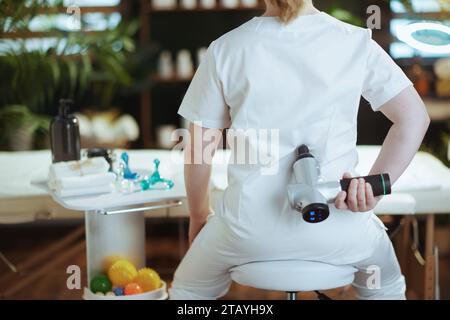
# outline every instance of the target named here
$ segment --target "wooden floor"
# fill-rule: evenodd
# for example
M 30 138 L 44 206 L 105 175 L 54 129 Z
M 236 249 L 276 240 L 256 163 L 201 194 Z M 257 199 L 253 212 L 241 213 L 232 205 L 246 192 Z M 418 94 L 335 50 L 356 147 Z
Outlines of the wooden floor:
M 80 299 L 82 295 L 82 290 L 69 290 L 66 285 L 67 276 L 66 269 L 69 265 L 79 265 L 82 271 L 82 286 L 86 286 L 86 259 L 84 243 L 83 226 L 83 220 L 64 223 L 51 222 L 36 224 L 13 226 L 0 226 L 0 252 L 18 268 L 18 272 L 12 272 L 0 258 L 0 296 L 9 299 Z M 179 242 L 179 230 L 186 231 L 187 225 L 185 220 L 176 221 L 158 220 L 147 220 L 146 229 L 147 233 L 147 265 L 157 270 L 163 279 L 170 283 L 174 271 L 187 247 L 186 241 Z M 229 292 L 223 299 L 285 299 L 285 294 L 280 292 L 264 291 L 233 284 Z M 450 258 L 442 259 L 440 264 L 441 276 L 441 299 L 449 299 L 450 279 Z M 62 239 L 76 230 L 81 230 L 69 245 L 64 244 L 63 249 L 52 253 L 48 257 L 43 254 L 47 249 L 60 243 Z M 326 292 L 332 299 L 354 299 L 354 293 L 350 286 Z M 315 293 L 300 293 L 299 299 L 316 299 Z M 16 286 L 25 280 L 25 285 L 21 287 Z

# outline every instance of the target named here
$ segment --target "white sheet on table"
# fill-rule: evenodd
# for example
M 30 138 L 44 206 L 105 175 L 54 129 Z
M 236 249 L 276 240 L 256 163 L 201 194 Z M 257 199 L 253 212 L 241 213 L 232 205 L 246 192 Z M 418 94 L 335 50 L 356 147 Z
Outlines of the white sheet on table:
M 0 152 L 0 198 L 24 197 L 48 194 L 48 190 L 31 185 L 29 180 L 38 181 L 44 181 L 48 174 L 48 168 L 51 163 L 51 154 L 49 150 L 41 151 L 13 152 Z M 402 177 L 398 180 L 393 189 L 397 192 L 413 189 L 417 190 L 439 188 L 450 188 L 450 170 L 439 161 L 431 155 L 424 153 L 418 153 L 410 166 Z M 182 153 L 173 154 L 169 151 L 159 150 L 133 150 L 129 152 L 131 167 L 152 169 L 152 160 L 158 157 L 161 161 L 160 173 L 168 178 L 183 176 L 183 162 L 173 165 L 171 161 L 172 156 L 182 160 Z M 226 164 L 230 152 L 219 150 L 214 158 L 212 182 L 213 187 L 222 190 L 226 188 L 227 184 Z M 361 175 L 368 173 L 379 152 L 379 146 L 358 146 L 360 160 L 357 170 Z
M 450 187 L 450 170 L 441 162 L 438 159 L 427 153 L 422 152 L 418 152 L 412 162 L 400 178 L 396 182 L 392 188 L 394 192 L 406 192 L 417 191 L 438 190 L 446 187 Z M 356 171 L 362 175 L 368 174 L 380 151 L 380 146 L 358 146 L 359 162 Z
M 450 171 L 446 166 L 433 156 L 423 152 L 419 152 L 405 172 L 396 182 L 393 187 L 393 191 L 405 193 L 415 191 L 439 190 L 445 187 L 450 187 Z M 359 160 L 356 170 L 360 175 L 367 175 L 369 172 L 378 155 L 380 148 L 379 146 L 358 146 Z M 225 190 L 228 184 L 227 177 L 226 165 L 222 160 L 222 164 L 214 167 L 211 183 L 213 187 L 218 190 Z

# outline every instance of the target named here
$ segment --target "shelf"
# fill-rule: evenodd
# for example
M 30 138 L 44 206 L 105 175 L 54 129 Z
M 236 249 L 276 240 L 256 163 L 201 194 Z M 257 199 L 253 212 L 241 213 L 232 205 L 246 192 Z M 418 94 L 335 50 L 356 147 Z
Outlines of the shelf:
M 229 8 L 219 5 L 217 0 L 216 1 L 217 5 L 211 8 L 204 8 L 199 5 L 195 8 L 191 9 L 186 9 L 178 5 L 171 8 L 153 8 L 150 0 L 140 0 L 140 10 L 139 12 L 140 26 L 139 38 L 141 43 L 147 44 L 151 41 L 152 35 L 151 21 L 154 17 L 156 19 L 163 18 L 176 17 L 200 17 L 197 15 L 204 15 L 208 16 L 208 13 L 215 16 L 223 14 L 227 16 L 230 15 L 236 15 L 237 20 L 242 20 L 242 24 L 246 20 L 248 15 L 260 15 L 264 10 L 263 6 L 259 4 L 253 7 L 248 7 L 241 5 L 234 8 Z M 167 78 L 156 75 L 150 75 L 149 78 L 154 86 L 161 86 L 158 88 L 151 88 L 141 93 L 140 114 L 140 126 L 142 134 L 143 148 L 150 148 L 155 147 L 155 142 L 153 128 L 152 109 L 152 91 L 155 91 L 168 89 L 172 90 L 172 86 L 178 90 L 185 90 L 193 78 L 182 78 L 175 75 Z M 230 23 L 236 23 L 235 19 L 231 19 Z
M 81 33 L 86 35 L 93 34 L 100 34 L 105 31 L 41 31 L 37 32 L 27 31 L 21 31 L 19 32 L 7 32 L 2 34 L 1 37 L 4 39 L 22 39 L 41 38 L 45 38 L 59 36 L 62 34 L 75 33 Z
M 120 12 L 122 7 L 118 6 L 92 6 L 90 7 L 77 7 L 80 9 L 80 13 L 82 14 L 89 13 L 106 13 L 104 14 L 111 13 Z M 40 14 L 50 14 L 61 13 L 66 14 L 69 7 L 51 7 L 49 8 L 41 8 L 37 9 L 37 13 Z
M 447 12 L 443 11 L 441 12 L 428 12 L 408 13 L 394 13 L 393 16 L 394 19 L 421 19 L 442 20 L 450 20 L 450 12 Z
M 91 34 L 100 33 L 107 30 L 95 31 L 73 30 L 61 30 L 59 31 L 52 30 L 48 31 L 28 31 L 6 32 L 1 34 L 1 37 L 7 39 L 22 39 L 37 38 L 50 37 L 62 34 L 67 33 L 81 32 L 85 34 Z M 110 14 L 122 11 L 122 5 L 118 5 L 116 6 L 104 6 L 78 7 L 81 14 L 93 13 L 97 13 Z M 28 10 L 36 15 L 41 15 L 66 14 L 69 7 L 63 6 L 57 7 L 46 7 L 38 8 L 35 10 L 31 9 L 24 9 Z
M 182 8 L 178 6 L 174 8 L 153 8 L 149 5 L 146 13 L 191 13 L 212 12 L 228 12 L 251 11 L 261 11 L 264 9 L 260 6 L 254 7 L 250 7 L 240 6 L 233 8 L 229 8 L 221 6 L 216 6 L 212 8 L 207 8 L 197 7 L 192 9 L 188 9 Z
M 116 6 L 82 6 L 78 7 L 81 14 L 90 13 L 103 13 L 108 14 L 122 11 L 121 4 Z M 70 7 L 62 6 L 56 7 L 42 7 L 34 9 L 30 8 L 25 8 L 25 12 L 29 12 L 35 14 L 43 15 L 44 14 L 67 14 Z M 6 15 L 14 15 L 14 13 L 7 10 Z

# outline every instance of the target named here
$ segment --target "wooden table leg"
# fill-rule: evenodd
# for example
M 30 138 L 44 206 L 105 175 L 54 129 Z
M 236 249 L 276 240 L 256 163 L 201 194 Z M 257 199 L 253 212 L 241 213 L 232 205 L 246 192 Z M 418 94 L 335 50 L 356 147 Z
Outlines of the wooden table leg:
M 403 225 L 402 235 L 396 240 L 397 248 L 397 254 L 402 271 L 406 278 L 407 285 L 409 289 L 409 298 L 430 300 L 435 299 L 435 290 L 436 282 L 435 275 L 436 265 L 434 249 L 435 245 L 435 218 L 434 214 L 424 215 L 425 221 L 424 237 L 423 250 L 423 254 L 418 251 L 419 249 L 411 239 L 411 230 L 415 217 L 404 216 L 402 223 Z
M 435 237 L 435 218 L 434 214 L 429 214 L 426 216 L 425 237 L 425 267 L 424 300 L 430 300 L 435 299 L 435 259 L 434 255 Z
M 408 266 L 407 262 L 411 246 L 411 242 L 410 238 L 411 230 L 412 217 L 408 216 L 404 216 L 401 222 L 402 226 L 401 237 L 398 241 L 397 254 L 401 268 L 403 273 L 407 273 Z

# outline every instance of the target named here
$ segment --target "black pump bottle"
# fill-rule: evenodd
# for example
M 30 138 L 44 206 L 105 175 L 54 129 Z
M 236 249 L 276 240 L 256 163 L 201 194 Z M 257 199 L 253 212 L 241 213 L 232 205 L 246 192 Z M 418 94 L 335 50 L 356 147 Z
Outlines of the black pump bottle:
M 61 99 L 59 102 L 59 114 L 52 121 L 50 125 L 50 131 L 52 155 L 52 159 L 53 163 L 63 161 L 80 160 L 80 137 L 78 120 L 74 115 L 69 113 L 70 109 L 73 105 L 73 101 L 68 99 Z

